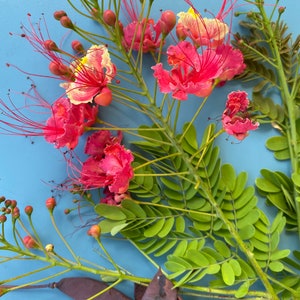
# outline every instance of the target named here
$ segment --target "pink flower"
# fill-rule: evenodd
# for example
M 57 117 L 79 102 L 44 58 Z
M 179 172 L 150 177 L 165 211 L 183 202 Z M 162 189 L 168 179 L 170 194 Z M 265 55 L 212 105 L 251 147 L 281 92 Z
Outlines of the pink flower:
M 91 106 L 88 104 L 73 105 L 67 98 L 60 98 L 53 103 L 52 112 L 52 116 L 47 120 L 46 125 L 44 132 L 45 139 L 50 143 L 54 143 L 57 148 L 60 148 L 65 146 L 70 149 L 74 149 L 78 143 L 79 138 L 84 132 L 85 127 L 93 125 L 96 120 L 98 110 L 97 106 Z
M 158 85 L 162 93 L 172 93 L 173 98 L 180 100 L 185 100 L 188 98 L 188 94 L 193 94 L 200 97 L 204 97 L 209 96 L 213 88 L 215 82 L 221 82 L 232 79 L 236 75 L 240 74 L 245 68 L 242 53 L 238 50 L 233 48 L 229 45 L 221 45 L 214 49 L 208 48 L 199 53 L 197 48 L 188 41 L 180 41 L 177 46 L 171 45 L 167 51 L 169 65 L 172 67 L 170 71 L 163 69 L 162 62 L 153 67 L 154 72 L 154 76 L 157 80 Z
M 129 194 L 127 193 L 120 193 L 122 194 L 110 192 L 106 187 L 103 192 L 105 196 L 106 197 L 101 198 L 100 203 L 108 204 L 109 205 L 119 205 L 122 201 L 123 199 L 128 198 L 129 198 Z
M 259 123 L 252 120 L 251 121 L 250 114 L 248 111 L 250 101 L 249 100 L 246 92 L 242 91 L 235 91 L 228 94 L 228 99 L 226 104 L 226 108 L 222 116 L 222 121 L 223 127 L 228 134 L 232 135 L 238 139 L 238 140 L 242 140 L 248 135 L 248 131 L 258 129 Z
M 40 96 L 34 87 L 35 96 L 27 95 L 35 102 L 27 107 L 28 111 L 35 109 L 36 114 L 46 113 L 49 117 L 46 122 L 38 122 L 33 120 L 33 117 L 27 117 L 25 113 L 11 102 L 12 107 L 11 107 L 0 99 L 0 109 L 4 118 L 1 117 L 0 124 L 4 125 L 4 130 L 10 134 L 13 134 L 27 136 L 43 136 L 49 143 L 53 143 L 56 148 L 66 147 L 70 149 L 74 149 L 78 142 L 79 138 L 84 132 L 85 128 L 93 125 L 96 120 L 98 112 L 98 107 L 87 104 L 74 105 L 66 98 L 59 98 L 51 105 Z M 6 121 L 7 118 L 13 121 L 12 122 Z M 37 110 L 38 106 L 42 111 Z
M 133 171 L 131 165 L 133 161 L 133 156 L 130 150 L 126 150 L 124 146 L 123 146 L 118 143 L 111 145 L 107 146 L 104 151 L 105 157 L 101 160 L 100 167 L 106 174 L 107 178 L 109 181 L 109 191 L 116 193 L 124 193 L 127 191 L 129 184 L 129 180 L 133 178 Z
M 29 19 L 30 25 L 29 29 L 22 25 L 23 31 L 22 37 L 26 38 L 36 51 L 44 56 L 50 61 L 49 65 L 49 69 L 55 78 L 63 79 L 65 82 L 60 85 L 66 90 L 67 96 L 73 104 L 78 104 L 96 101 L 95 104 L 106 106 L 110 104 L 112 100 L 112 94 L 107 86 L 116 75 L 116 66 L 112 63 L 106 46 L 102 45 L 95 45 L 88 49 L 84 57 L 71 54 L 59 48 L 49 35 L 46 27 L 46 34 L 43 34 L 40 23 L 33 25 Z M 63 16 L 63 18 L 68 16 Z
M 218 80 L 221 82 L 232 80 L 236 75 L 240 74 L 245 70 L 246 66 L 244 63 L 244 60 L 242 52 L 240 50 L 232 48 L 232 46 L 231 45 L 227 45 L 223 44 L 225 45 L 221 45 L 216 48 L 216 55 L 219 55 L 222 62 L 222 71 L 220 75 L 218 76 Z
M 190 43 L 186 41 L 182 41 L 175 46 L 170 46 L 167 51 L 169 65 L 172 67 L 170 71 L 163 69 L 162 62 L 153 67 L 154 72 L 154 76 L 157 80 L 161 93 L 167 93 L 172 92 L 172 96 L 176 99 L 181 100 L 186 100 L 189 94 L 193 94 L 200 97 L 206 97 L 211 93 L 214 81 L 222 72 L 221 65 L 222 67 L 222 62 L 216 54 L 214 50 L 206 50 L 201 54 L 198 53 L 196 48 Z
M 66 93 L 72 104 L 76 104 L 93 102 L 94 98 L 100 95 L 104 91 L 106 96 L 105 101 L 105 105 L 109 104 L 112 98 L 112 94 L 107 92 L 107 84 L 109 84 L 116 75 L 116 66 L 111 61 L 107 47 L 103 45 L 99 46 L 95 45 L 88 49 L 86 54 L 83 58 L 75 60 L 70 66 L 73 72 L 74 80 L 63 83 L 60 85 L 66 89 Z M 101 106 L 103 98 L 98 102 Z M 107 97 L 111 97 L 108 100 Z
M 229 94 L 227 98 L 226 107 L 224 114 L 231 116 L 233 116 L 238 113 L 240 112 L 244 112 L 246 111 L 248 107 L 250 102 L 248 98 L 248 94 L 244 91 L 234 91 Z
M 155 51 L 159 47 L 161 42 L 159 38 L 161 32 L 159 27 L 155 26 L 154 19 L 145 19 L 141 21 L 134 21 L 124 27 L 123 32 L 124 33 L 123 40 L 123 44 L 126 49 L 131 49 L 137 51 L 141 48 L 144 53 L 151 52 Z
M 189 37 L 193 41 L 195 45 L 200 46 L 204 46 L 215 47 L 223 43 L 225 37 L 229 31 L 228 25 L 222 21 L 216 18 L 205 18 L 201 17 L 199 13 L 195 11 L 193 7 L 189 7 L 191 8 L 186 12 L 181 12 L 177 14 L 179 18 L 177 25 L 177 32 L 180 32 L 180 38 L 184 38 Z
M 128 0 L 122 0 L 124 11 L 129 21 L 128 25 L 123 27 L 123 44 L 126 49 L 131 50 L 139 51 L 141 49 L 145 53 L 154 51 L 160 47 L 162 41 L 161 38 L 166 36 L 174 27 L 176 22 L 176 18 L 175 14 L 171 11 L 166 11 L 162 12 L 160 19 L 156 22 L 152 19 L 140 19 L 139 16 L 140 15 L 136 1 L 130 0 L 128 4 Z
M 120 144 L 121 138 L 120 134 L 116 137 L 112 136 L 109 131 L 100 131 L 93 134 L 88 140 L 85 148 L 85 152 L 90 155 L 85 162 L 83 162 L 81 170 L 79 170 L 79 177 L 77 181 L 86 188 L 107 188 L 112 193 L 122 194 L 126 192 L 128 188 L 130 179 L 133 179 L 133 172 L 131 164 L 133 161 L 133 156 L 130 150 L 125 149 L 125 147 Z
M 111 145 L 115 143 L 120 143 L 122 139 L 122 135 L 121 132 L 118 132 L 118 136 L 114 137 L 116 136 L 111 135 L 111 132 L 107 130 L 102 130 L 94 133 L 88 137 L 86 142 L 85 149 L 85 153 L 91 156 L 103 157 L 102 156 L 104 155 L 104 150 L 106 146 Z

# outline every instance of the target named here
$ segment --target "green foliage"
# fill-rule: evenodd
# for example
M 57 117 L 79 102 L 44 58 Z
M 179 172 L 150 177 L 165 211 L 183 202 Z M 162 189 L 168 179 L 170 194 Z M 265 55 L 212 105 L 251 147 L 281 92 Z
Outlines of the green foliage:
M 293 188 L 294 186 L 292 180 L 282 172 L 276 171 L 274 172 L 266 169 L 262 169 L 261 172 L 262 177 L 256 179 L 256 185 L 260 194 L 264 196 L 268 201 L 271 204 L 278 208 L 283 213 L 286 218 L 287 224 L 287 229 L 293 230 L 297 228 L 297 220 L 296 209 L 294 200 L 293 195 Z
M 218 148 L 213 145 L 214 126 L 209 125 L 203 136 L 201 143 L 197 143 L 196 130 L 188 122 L 176 138 L 181 141 L 180 145 L 169 145 L 164 131 L 155 131 L 155 140 L 149 133 L 149 127 L 142 126 L 140 132 L 145 138 L 135 143 L 145 154 L 137 159 L 135 166 L 137 176 L 133 180 L 129 190 L 132 199 L 124 199 L 120 206 L 111 209 L 119 211 L 111 218 L 112 211 L 103 204 L 96 205 L 96 211 L 103 219 L 99 222 L 103 233 L 121 234 L 132 241 L 135 246 L 146 255 L 161 256 L 166 257 L 165 266 L 170 273 L 168 277 L 174 281 L 175 286 L 196 285 L 204 278 L 209 278 L 211 288 L 235 287 L 235 298 L 241 298 L 248 294 L 252 286 L 258 279 L 256 270 L 240 248 L 240 243 L 244 243 L 260 268 L 271 277 L 275 274 L 282 274 L 285 269 L 285 260 L 289 254 L 289 250 L 279 250 L 280 236 L 286 224 L 286 218 L 280 213 L 271 224 L 266 216 L 257 206 L 257 199 L 254 188 L 247 185 L 247 173 L 236 174 L 232 166 L 228 164 L 221 165 Z M 177 155 L 178 151 L 182 151 L 182 155 Z M 238 235 L 238 242 L 233 233 Z
M 276 69 L 276 61 L 274 49 L 268 41 L 274 41 L 275 42 L 280 54 L 280 58 L 283 68 L 284 74 L 290 87 L 297 85 L 299 86 L 299 76 L 295 76 L 295 72 L 299 67 L 299 35 L 294 42 L 290 33 L 287 33 L 288 27 L 284 22 L 277 21 L 273 23 L 271 20 L 272 32 L 272 37 L 269 31 L 260 29 L 265 27 L 264 20 L 261 14 L 253 12 L 247 15 L 247 19 L 240 22 L 240 25 L 246 30 L 247 35 L 236 34 L 235 37 L 234 45 L 242 51 L 244 55 L 245 63 L 247 67 L 246 71 L 239 77 L 247 82 L 252 81 L 257 82 L 253 89 L 254 93 L 258 93 L 266 90 L 272 87 L 278 87 L 280 84 Z M 297 93 L 296 99 L 299 99 L 299 91 Z

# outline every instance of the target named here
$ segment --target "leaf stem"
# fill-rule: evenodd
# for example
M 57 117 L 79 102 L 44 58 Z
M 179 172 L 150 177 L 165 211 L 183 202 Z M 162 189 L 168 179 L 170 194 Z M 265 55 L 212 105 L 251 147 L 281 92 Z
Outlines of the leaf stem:
M 288 116 L 286 119 L 286 132 L 289 142 L 289 147 L 291 162 L 291 167 L 292 179 L 294 183 L 294 195 L 297 218 L 298 229 L 300 228 L 300 190 L 299 183 L 296 183 L 293 179 L 294 174 L 296 177 L 300 176 L 299 169 L 299 161 L 298 157 L 299 153 L 298 144 L 298 137 L 296 125 L 297 115 L 294 99 L 291 95 L 286 77 L 285 75 L 283 63 L 281 59 L 280 51 L 277 44 L 275 34 L 271 25 L 271 20 L 267 15 L 263 4 L 258 4 L 257 6 L 263 19 L 265 27 L 266 32 L 270 37 L 271 45 L 275 61 L 278 77 L 280 84 L 280 91 L 282 100 Z M 300 239 L 300 230 L 298 230 L 298 231 Z M 275 3 L 278 4 L 278 1 Z

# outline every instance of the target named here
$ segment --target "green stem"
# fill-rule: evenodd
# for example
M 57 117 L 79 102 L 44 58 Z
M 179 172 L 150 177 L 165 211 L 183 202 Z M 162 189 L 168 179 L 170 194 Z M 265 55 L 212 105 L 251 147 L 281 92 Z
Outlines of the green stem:
M 71 247 L 61 233 L 57 226 L 54 218 L 53 213 L 54 212 L 50 211 L 50 217 L 52 224 L 58 235 L 62 241 L 65 245 L 68 250 L 71 254 L 78 264 L 80 264 L 80 260 L 79 259 L 75 254 Z
M 275 34 L 273 29 L 271 25 L 271 20 L 267 15 L 263 4 L 257 4 L 257 6 L 263 19 L 266 31 L 270 38 L 271 45 L 275 61 L 280 87 L 281 98 L 282 100 L 288 116 L 286 119 L 286 131 L 289 143 L 288 143 L 290 152 L 291 166 L 291 171 L 292 175 L 299 175 L 299 165 L 298 156 L 299 152 L 297 138 L 297 132 L 296 123 L 297 117 L 294 100 L 291 95 L 289 87 L 284 70 L 284 67 L 282 62 L 281 57 L 280 51 L 277 44 Z M 299 188 L 294 182 L 294 194 L 295 204 L 297 216 L 297 220 L 298 228 L 300 228 L 300 202 L 298 201 L 300 196 L 300 192 Z M 298 230 L 299 234 L 300 239 L 300 230 Z

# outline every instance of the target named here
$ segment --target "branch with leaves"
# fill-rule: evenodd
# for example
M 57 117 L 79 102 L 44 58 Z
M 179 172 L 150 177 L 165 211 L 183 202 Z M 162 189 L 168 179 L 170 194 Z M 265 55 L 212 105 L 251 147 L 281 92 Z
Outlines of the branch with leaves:
M 293 42 L 285 24 L 281 21 L 284 11 L 277 0 L 268 16 L 263 1 L 245 1 L 251 9 L 241 24 L 247 31 L 246 35 L 235 34 L 234 48 L 230 43 L 230 29 L 224 20 L 235 10 L 236 1 L 224 1 L 215 18 L 204 18 L 193 4 L 188 0 L 189 10 L 178 14 L 179 20 L 171 10 L 163 11 L 156 22 L 151 16 L 154 1 L 136 3 L 124 0 L 94 1 L 80 0 L 86 11 L 82 11 L 73 1 L 69 0 L 70 5 L 81 15 L 95 21 L 106 33 L 88 32 L 70 19 L 66 12 L 59 11 L 54 14 L 63 27 L 70 29 L 91 45 L 86 51 L 80 43 L 72 43 L 77 54 L 68 54 L 51 40 L 44 40 L 39 28 L 38 32 L 24 29 L 24 35 L 37 51 L 45 55 L 50 61 L 49 71 L 60 80 L 66 96 L 49 106 L 42 102 L 53 113 L 45 125 L 38 127 L 15 107 L 2 102 L 4 115 L 20 123 L 0 122 L 11 129 L 20 130 L 27 135 L 34 126 L 41 128 L 44 138 L 58 148 L 68 148 L 64 155 L 71 170 L 68 185 L 69 191 L 82 197 L 82 201 L 93 208 L 95 224 L 90 227 L 88 234 L 94 237 L 102 254 L 113 268 L 109 269 L 81 259 L 59 230 L 54 219 L 55 198 L 48 199 L 47 204 L 53 226 L 72 259 L 61 257 L 50 244 L 45 246 L 31 220 L 32 209 L 27 209 L 30 227 L 26 228 L 14 206 L 3 198 L 1 248 L 17 254 L 12 259 L 28 258 L 64 268 L 65 272 L 77 270 L 96 275 L 112 284 L 88 296 L 93 299 L 125 280 L 153 287 L 156 292 L 143 290 L 144 297 L 157 295 L 157 286 L 163 285 L 165 293 L 175 300 L 180 296 L 256 299 L 295 299 L 299 297 L 300 277 L 295 270 L 300 268 L 299 253 L 280 248 L 280 238 L 285 229 L 299 231 L 299 196 L 300 188 L 298 159 L 299 37 Z M 248 184 L 247 172 L 236 173 L 232 165 L 222 163 L 222 150 L 215 145 L 215 140 L 225 132 L 240 140 L 247 138 L 249 131 L 258 129 L 258 122 L 271 124 L 280 134 L 266 141 L 267 148 L 273 151 L 276 159 L 290 161 L 292 170 L 290 175 L 263 169 L 261 178 L 256 179 L 257 188 L 279 211 L 271 221 L 259 206 L 255 187 Z M 151 279 L 134 276 L 118 265 L 102 243 L 103 238 L 112 236 L 121 237 L 133 245 L 160 272 L 155 284 Z M 211 122 L 201 133 L 196 129 L 204 107 L 210 104 L 211 92 L 236 77 L 254 84 L 252 102 L 245 91 L 230 92 L 222 118 L 223 129 Z M 131 116 L 140 116 L 146 122 L 135 127 L 123 127 L 119 124 L 102 120 L 97 112 L 112 104 Z M 197 105 L 188 121 L 180 124 L 185 112 L 180 109 L 189 96 L 197 97 Z M 88 134 L 84 151 L 88 159 L 82 162 L 76 152 L 78 141 L 84 132 Z M 13 242 L 7 239 L 5 231 L 7 218 L 12 213 Z M 6 285 L 16 278 L 3 282 L 2 293 L 35 284 L 35 282 L 18 287 Z M 271 99 L 274 92 L 280 92 L 281 104 L 277 104 Z M 20 228 L 31 233 L 24 239 L 20 233 Z M 41 100 L 34 86 L 35 100 Z M 125 24 L 124 14 L 133 21 Z M 170 36 L 175 26 L 177 38 Z M 163 267 L 158 264 L 157 259 L 164 262 Z M 100 191 L 95 198 L 94 188 Z M 2 263 L 8 262 L 9 258 L 3 258 Z

